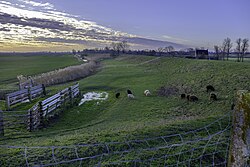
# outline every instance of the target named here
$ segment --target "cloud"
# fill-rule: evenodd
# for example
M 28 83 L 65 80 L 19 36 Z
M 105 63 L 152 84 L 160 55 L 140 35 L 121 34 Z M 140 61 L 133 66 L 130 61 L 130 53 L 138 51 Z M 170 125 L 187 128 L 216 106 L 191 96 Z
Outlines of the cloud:
M 52 4 L 48 3 L 42 3 L 36 2 L 29 0 L 17 0 L 20 2 L 25 4 L 30 5 L 34 7 L 43 7 L 45 9 L 53 9 L 54 7 Z
M 94 22 L 86 20 L 81 20 L 76 16 L 56 10 L 52 4 L 48 3 L 42 3 L 34 1 L 28 0 L 13 0 L 12 2 L 0 1 L 0 42 L 6 43 L 6 46 L 12 44 L 23 46 L 29 45 L 30 46 L 46 45 L 51 43 L 55 43 L 64 45 L 68 43 L 70 45 L 74 44 L 79 45 L 91 45 L 97 47 L 101 45 L 108 44 L 113 41 L 117 41 L 121 40 L 121 37 L 132 37 L 132 35 L 114 30 L 100 25 Z
M 186 43 L 191 41 L 189 40 L 183 39 L 169 36 L 167 35 L 163 35 L 162 37 L 172 42 L 182 43 Z
M 3 4 L 11 5 L 11 3 L 6 1 L 1 1 L 2 5 Z
M 138 38 L 137 36 L 122 32 L 100 25 L 93 21 L 81 19 L 77 16 L 57 10 L 53 4 L 49 3 L 43 3 L 32 0 L 13 0 L 11 1 L 0 1 L 0 37 L 1 51 L 16 51 L 31 50 L 40 51 L 41 49 L 48 50 L 52 48 L 61 51 L 71 50 L 70 47 L 83 48 L 90 47 L 94 48 L 107 46 L 112 42 L 118 42 L 126 39 L 132 46 L 137 46 L 151 48 L 156 48 L 168 44 L 163 41 L 159 41 L 142 38 Z M 172 41 L 184 42 L 182 40 L 167 36 L 163 37 Z

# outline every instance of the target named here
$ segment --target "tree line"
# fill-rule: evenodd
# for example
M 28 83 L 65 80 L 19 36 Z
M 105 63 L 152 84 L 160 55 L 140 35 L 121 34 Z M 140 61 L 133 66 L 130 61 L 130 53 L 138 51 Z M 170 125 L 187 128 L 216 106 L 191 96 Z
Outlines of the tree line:
M 215 54 L 217 58 L 217 59 L 222 60 L 229 60 L 229 56 L 230 54 L 233 50 L 233 44 L 230 38 L 227 37 L 223 42 L 221 46 L 216 45 L 214 46 Z M 243 62 L 247 51 L 248 51 L 249 43 L 249 39 L 246 38 L 244 39 L 239 38 L 235 41 L 236 45 L 236 46 L 234 50 L 237 54 L 237 61 L 239 62 Z
M 108 46 L 105 47 L 101 49 L 95 48 L 97 49 L 85 49 L 81 51 L 72 50 L 73 54 L 85 55 L 93 53 L 107 53 L 114 57 L 116 57 L 122 54 L 146 55 L 153 56 L 175 56 L 180 57 L 195 58 L 195 51 L 196 49 L 200 49 L 204 50 L 204 48 L 188 48 L 177 51 L 175 49 L 173 46 L 160 47 L 160 48 L 153 50 L 146 49 L 144 50 L 130 50 L 130 46 L 128 42 L 126 41 L 123 41 L 119 42 L 113 42 Z M 249 46 L 249 41 L 246 37 L 245 39 L 238 38 L 235 43 L 236 43 L 236 46 L 233 50 L 233 43 L 231 39 L 229 38 L 225 38 L 221 46 L 217 45 L 214 46 L 214 53 L 210 53 L 214 55 L 213 59 L 220 60 L 229 60 L 230 54 L 234 53 L 235 54 L 237 55 L 237 61 L 239 62 L 243 62 Z

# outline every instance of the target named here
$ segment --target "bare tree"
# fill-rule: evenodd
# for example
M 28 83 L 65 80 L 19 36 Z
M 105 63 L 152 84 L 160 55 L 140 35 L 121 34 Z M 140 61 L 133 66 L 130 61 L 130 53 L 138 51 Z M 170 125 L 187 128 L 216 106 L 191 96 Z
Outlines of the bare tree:
M 243 62 L 244 57 L 246 52 L 247 52 L 249 46 L 248 41 L 249 43 L 249 40 L 245 38 L 245 39 L 242 40 L 241 51 L 241 61 Z
M 193 52 L 194 50 L 194 48 L 187 48 L 187 50 L 186 48 L 187 52 Z
M 112 42 L 114 43 L 111 43 L 111 47 L 113 51 L 114 51 L 113 56 L 119 56 L 121 52 L 125 53 L 125 51 L 129 49 L 129 46 L 127 42 L 125 41 L 121 41 L 123 42 L 116 43 Z
M 238 56 L 238 57 L 237 61 L 240 62 L 241 54 L 241 45 L 242 39 L 240 38 L 239 37 L 236 41 L 236 49 Z
M 227 46 L 225 42 L 226 41 L 224 41 L 221 47 L 222 60 L 225 60 L 226 50 L 227 50 Z
M 170 46 L 165 47 L 164 50 L 169 53 L 175 50 L 173 46 L 170 45 Z
M 217 58 L 219 61 L 220 57 L 221 50 L 220 47 L 217 45 L 215 45 L 214 48 L 216 56 L 216 60 Z
M 119 43 L 121 49 L 124 54 L 129 48 L 129 45 L 127 41 L 121 41 L 123 42 Z
M 107 45 L 104 49 L 105 51 L 109 51 L 110 49 L 109 45 L 108 47 Z
M 110 48 L 111 47 L 113 51 L 112 56 L 118 56 L 120 53 L 120 49 L 117 43 L 113 42 L 110 44 Z
M 230 38 L 226 38 L 225 40 L 224 38 L 223 47 L 222 48 L 224 49 L 226 53 L 227 59 L 228 61 L 229 55 L 233 45 Z
M 157 51 L 159 54 L 160 57 L 164 51 L 164 48 L 161 47 L 157 49 Z
M 77 53 L 75 49 L 72 49 L 72 50 L 73 55 L 77 55 L 75 54 Z
M 170 54 L 175 50 L 173 46 L 170 45 L 170 46 L 165 47 L 164 50 L 169 54 Z

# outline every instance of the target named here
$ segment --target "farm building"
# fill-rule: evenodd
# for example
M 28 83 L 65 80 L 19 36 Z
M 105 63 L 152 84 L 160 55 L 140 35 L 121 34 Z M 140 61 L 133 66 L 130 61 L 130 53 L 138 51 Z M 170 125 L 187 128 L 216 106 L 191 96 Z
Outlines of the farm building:
M 209 55 L 208 50 L 196 49 L 195 51 L 195 55 L 196 59 L 209 59 Z

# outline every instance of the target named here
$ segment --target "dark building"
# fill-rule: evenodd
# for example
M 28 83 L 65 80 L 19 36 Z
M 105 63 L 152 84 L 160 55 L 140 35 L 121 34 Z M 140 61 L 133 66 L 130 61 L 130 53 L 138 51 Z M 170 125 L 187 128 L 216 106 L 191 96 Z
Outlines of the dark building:
M 196 49 L 195 52 L 195 57 L 198 59 L 209 59 L 209 55 L 208 50 Z

